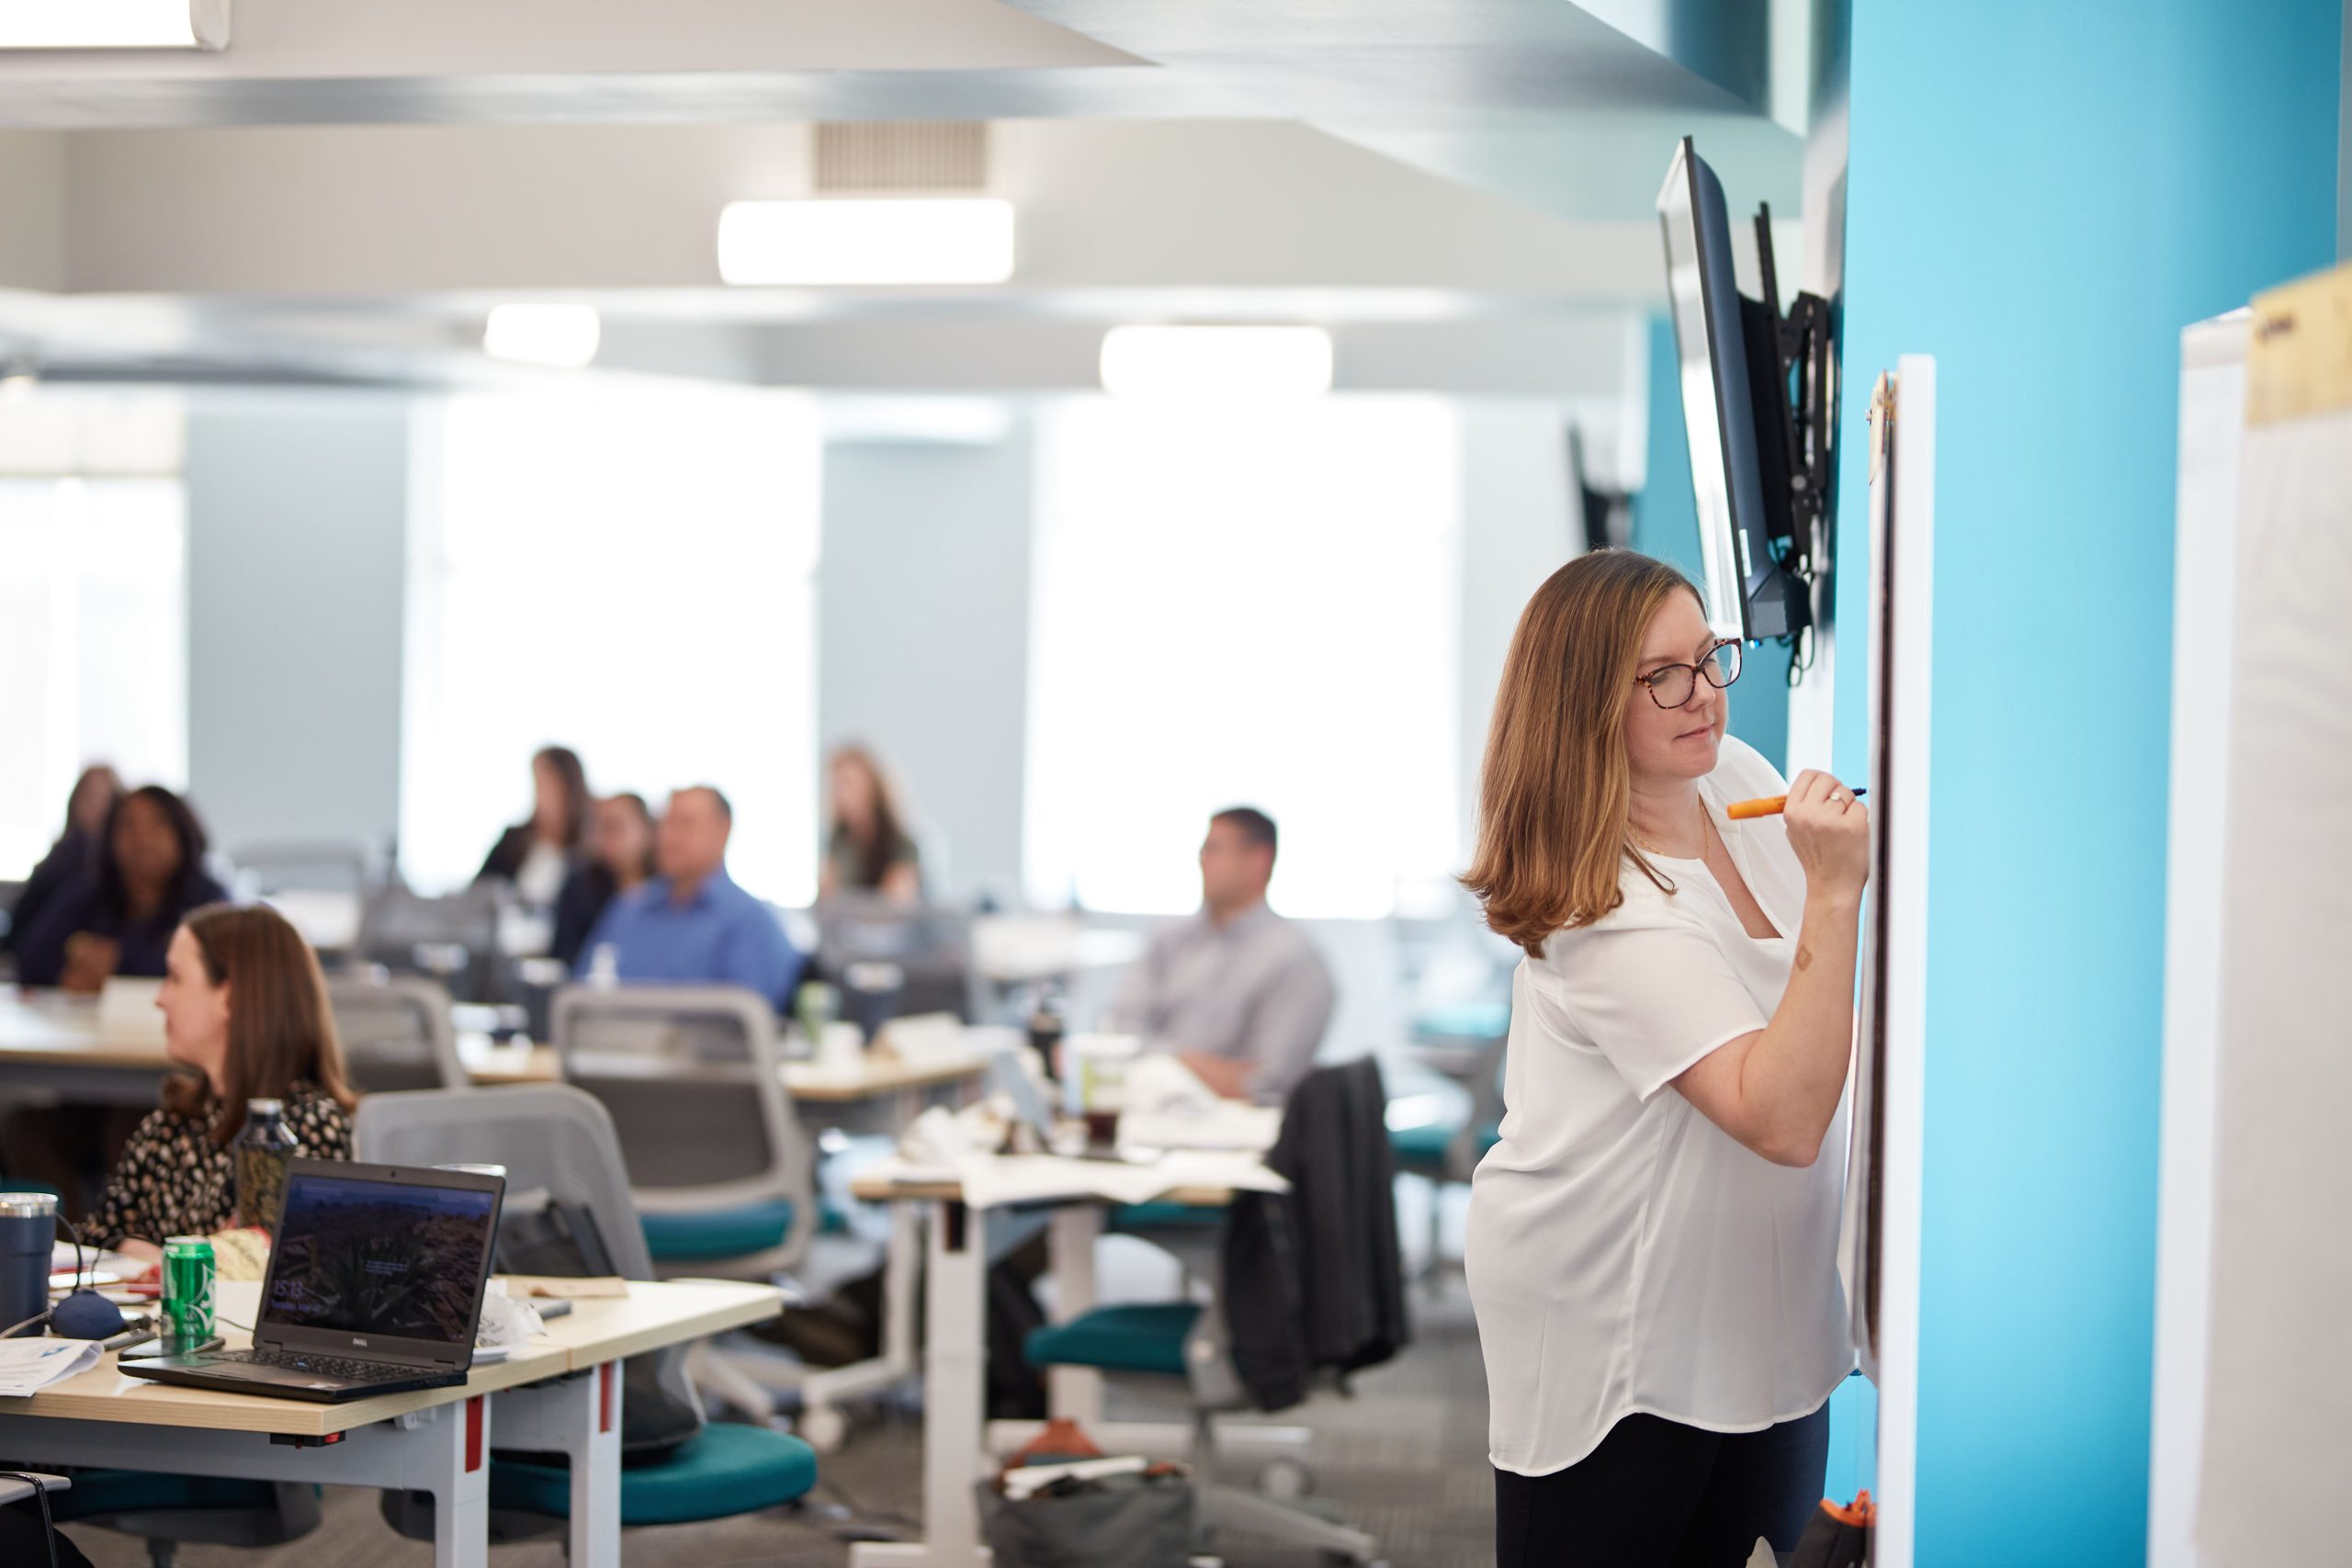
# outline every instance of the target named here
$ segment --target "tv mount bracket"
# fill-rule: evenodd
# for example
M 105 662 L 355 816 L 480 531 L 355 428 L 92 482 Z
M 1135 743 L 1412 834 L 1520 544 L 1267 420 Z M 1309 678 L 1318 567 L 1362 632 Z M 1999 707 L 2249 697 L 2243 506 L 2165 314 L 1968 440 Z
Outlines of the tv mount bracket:
M 1835 453 L 1836 367 L 1833 313 L 1829 302 L 1809 292 L 1798 293 L 1784 314 L 1781 310 L 1769 204 L 1760 204 L 1755 221 L 1760 277 L 1765 306 L 1772 312 L 1779 386 L 1789 405 L 1787 465 L 1792 532 L 1782 566 L 1810 587 L 1829 553 L 1826 531 Z

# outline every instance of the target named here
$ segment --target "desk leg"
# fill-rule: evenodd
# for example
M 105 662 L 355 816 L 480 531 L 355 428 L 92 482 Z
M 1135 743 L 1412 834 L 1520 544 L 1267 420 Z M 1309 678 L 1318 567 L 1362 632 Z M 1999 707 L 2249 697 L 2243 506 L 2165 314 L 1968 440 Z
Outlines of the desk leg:
M 458 1405 L 442 1407 L 431 1429 L 436 1434 L 421 1456 L 433 1477 L 429 1488 L 435 1496 L 435 1568 L 487 1568 L 488 1489 L 490 1416 L 488 1396 L 473 1395 Z
M 1096 1305 L 1096 1245 L 1102 1234 L 1102 1212 L 1099 1204 L 1075 1203 L 1057 1207 L 1051 1219 L 1050 1250 L 1055 1284 L 1055 1323 L 1066 1323 L 1082 1315 Z M 1058 1365 L 1048 1371 L 1048 1409 L 1053 1416 L 1073 1419 L 1091 1434 L 1101 1425 L 1102 1378 L 1099 1370 Z
M 48 1462 L 196 1475 L 423 1491 L 435 1496 L 435 1568 L 487 1568 L 489 1412 L 489 1396 L 476 1395 L 346 1432 L 333 1445 L 304 1449 L 275 1444 L 263 1433 L 0 1414 L 0 1451 L 40 1456 Z
M 924 1367 L 924 1539 L 921 1544 L 858 1543 L 852 1550 L 852 1568 L 985 1568 L 991 1556 L 980 1544 L 973 1487 L 979 1478 L 983 1441 L 986 1214 L 955 1201 L 935 1203 L 928 1218 Z
M 608 1360 L 581 1375 L 504 1392 L 496 1396 L 502 1444 L 515 1450 L 564 1453 L 570 1461 L 569 1562 L 572 1568 L 620 1568 L 620 1441 L 623 1414 L 621 1363 Z

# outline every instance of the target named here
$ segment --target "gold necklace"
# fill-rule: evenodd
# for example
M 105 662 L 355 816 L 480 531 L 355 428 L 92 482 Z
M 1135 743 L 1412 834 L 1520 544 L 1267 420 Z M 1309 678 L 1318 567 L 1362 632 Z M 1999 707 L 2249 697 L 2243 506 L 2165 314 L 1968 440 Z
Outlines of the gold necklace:
M 1700 842 L 1697 855 L 1693 857 L 1679 857 L 1655 841 L 1636 825 L 1633 823 L 1629 813 L 1629 829 L 1641 846 L 1651 853 L 1672 859 L 1694 858 L 1703 863 L 1706 859 L 1709 844 L 1708 829 L 1712 821 L 1702 796 L 1697 802 L 1700 817 Z

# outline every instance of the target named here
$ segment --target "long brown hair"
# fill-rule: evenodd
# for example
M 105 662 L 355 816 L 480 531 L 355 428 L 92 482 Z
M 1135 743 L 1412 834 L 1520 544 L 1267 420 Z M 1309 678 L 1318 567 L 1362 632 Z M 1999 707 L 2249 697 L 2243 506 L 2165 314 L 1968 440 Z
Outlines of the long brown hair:
M 846 763 L 861 769 L 867 777 L 873 795 L 872 838 L 860 840 L 850 829 L 834 806 L 830 842 L 836 844 L 846 839 L 856 854 L 860 873 L 859 887 L 877 888 L 910 840 L 895 784 L 871 748 L 854 741 L 837 746 L 829 760 L 829 771 Z
M 348 1086 L 322 971 L 310 947 L 281 914 L 265 905 L 214 905 L 190 913 L 182 924 L 196 943 L 212 985 L 231 985 L 223 1090 L 211 1134 L 216 1144 L 228 1144 L 244 1124 L 249 1099 L 286 1098 L 298 1078 L 312 1082 L 347 1111 L 356 1106 L 356 1097 Z M 205 1111 L 209 1086 L 202 1079 L 174 1077 L 164 1086 L 165 1108 L 184 1117 Z
M 1496 699 L 1481 773 L 1479 821 L 1474 859 L 1461 881 L 1482 900 L 1488 927 L 1536 955 L 1552 931 L 1590 924 L 1619 906 L 1622 868 L 1628 858 L 1655 883 L 1672 890 L 1633 840 L 1629 818 L 1631 789 L 1624 730 L 1642 642 L 1652 619 L 1676 592 L 1697 592 L 1675 567 L 1633 551 L 1601 550 L 1581 556 L 1552 574 L 1530 600 L 1514 633 Z

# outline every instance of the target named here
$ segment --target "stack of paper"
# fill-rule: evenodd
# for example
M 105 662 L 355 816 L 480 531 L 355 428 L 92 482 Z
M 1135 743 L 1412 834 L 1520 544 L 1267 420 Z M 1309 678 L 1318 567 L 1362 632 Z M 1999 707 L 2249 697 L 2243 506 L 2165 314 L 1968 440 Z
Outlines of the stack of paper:
M 0 1340 L 0 1397 L 27 1397 L 52 1383 L 74 1375 L 96 1364 L 102 1353 L 95 1341 L 74 1339 L 19 1338 Z

